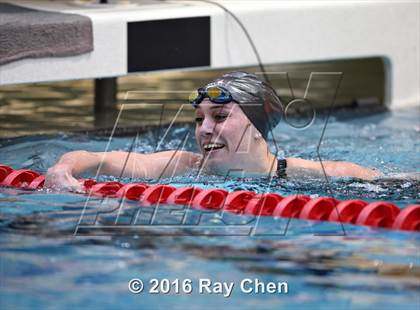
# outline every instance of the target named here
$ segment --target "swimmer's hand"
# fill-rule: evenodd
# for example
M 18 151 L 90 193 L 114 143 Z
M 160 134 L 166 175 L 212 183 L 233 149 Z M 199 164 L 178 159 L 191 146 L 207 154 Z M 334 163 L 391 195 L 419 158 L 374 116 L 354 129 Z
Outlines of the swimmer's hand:
M 74 177 L 84 172 L 97 167 L 100 162 L 100 158 L 94 153 L 83 151 L 73 151 L 64 154 L 54 166 L 49 169 L 46 174 L 45 186 L 57 190 L 63 190 L 77 192 L 85 192 L 84 185 Z
M 71 172 L 71 166 L 64 164 L 57 164 L 50 168 L 49 168 L 45 176 L 45 187 L 57 190 L 71 191 L 73 192 L 84 193 L 85 191 L 83 184 L 75 178 L 73 176 Z

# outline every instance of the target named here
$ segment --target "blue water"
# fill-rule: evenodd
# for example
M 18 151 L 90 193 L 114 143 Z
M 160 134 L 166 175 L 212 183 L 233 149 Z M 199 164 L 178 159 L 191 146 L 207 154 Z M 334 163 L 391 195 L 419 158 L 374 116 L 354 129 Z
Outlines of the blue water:
M 116 199 L 88 198 L 82 195 L 44 190 L 34 191 L 0 188 L 0 308 L 5 309 L 25 308 L 42 309 L 120 308 L 125 309 L 212 309 L 219 307 L 230 309 L 270 309 L 291 308 L 314 309 L 418 309 L 420 305 L 420 269 L 419 234 L 328 223 L 268 218 L 256 219 L 251 217 L 213 212 L 187 211 L 186 222 L 189 226 L 180 226 L 183 210 L 168 206 L 144 209 L 133 202 L 124 202 L 122 212 L 116 215 L 121 203 Z M 191 174 L 159 182 L 177 185 L 193 184 L 203 188 L 216 187 L 232 190 L 245 189 L 261 192 L 270 191 L 285 195 L 300 193 L 316 196 L 331 195 L 339 199 L 360 198 L 370 201 L 379 200 L 391 201 L 402 207 L 420 201 L 419 180 L 400 179 L 398 173 L 419 172 L 420 129 L 418 109 L 370 116 L 338 114 L 331 117 L 319 150 L 322 159 L 351 161 L 383 171 L 389 177 L 371 182 L 349 179 L 317 179 L 309 177 L 301 180 L 281 179 L 270 184 L 264 179 L 225 179 L 214 176 L 194 180 Z M 16 168 L 29 168 L 43 173 L 65 152 L 80 149 L 103 152 L 109 138 L 92 135 L 60 134 L 52 136 L 37 136 L 0 140 L 0 162 Z M 317 159 L 316 150 L 326 118 L 318 117 L 312 126 L 304 130 L 297 130 L 282 122 L 274 132 L 280 155 Z M 264 282 L 288 282 L 288 293 L 246 294 L 240 291 L 240 282 L 247 277 Z M 151 278 L 175 280 L 192 279 L 192 294 L 183 293 L 149 294 Z M 170 130 L 159 150 L 177 148 L 187 132 L 191 133 L 186 148 L 196 152 L 191 126 L 178 126 Z M 231 297 L 226 298 L 217 294 L 199 293 L 198 281 L 205 278 L 215 281 L 235 282 Z M 142 133 L 133 148 L 140 152 L 153 152 L 164 129 Z M 134 137 L 114 137 L 108 150 L 129 150 Z M 143 279 L 146 290 L 136 296 L 128 291 L 128 281 L 133 278 Z M 100 180 L 116 180 L 116 177 L 100 176 Z M 247 233 L 250 226 L 254 228 L 252 237 Z M 84 226 L 75 233 L 78 222 Z M 155 225 L 147 225 L 153 216 Z M 122 182 L 139 181 L 125 178 Z M 135 217 L 137 225 L 129 225 Z

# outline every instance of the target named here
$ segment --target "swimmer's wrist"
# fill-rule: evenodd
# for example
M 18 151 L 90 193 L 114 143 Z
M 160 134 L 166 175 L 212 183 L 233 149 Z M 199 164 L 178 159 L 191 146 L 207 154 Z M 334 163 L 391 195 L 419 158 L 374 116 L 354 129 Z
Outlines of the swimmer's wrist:
M 60 169 L 62 172 L 66 172 L 72 175 L 77 174 L 83 172 L 83 169 L 80 169 L 79 165 L 86 162 L 86 159 L 89 154 L 89 152 L 85 151 L 73 151 L 68 153 L 67 153 L 62 156 L 55 166 L 56 169 Z
M 57 164 L 53 166 L 53 170 L 60 173 L 61 174 L 68 174 L 73 175 L 73 167 L 67 163 L 63 162 L 58 162 Z

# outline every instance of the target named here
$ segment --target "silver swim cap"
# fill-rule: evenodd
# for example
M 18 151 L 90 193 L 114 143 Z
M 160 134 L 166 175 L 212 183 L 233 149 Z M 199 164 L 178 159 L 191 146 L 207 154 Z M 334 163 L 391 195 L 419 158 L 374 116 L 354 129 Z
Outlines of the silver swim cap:
M 283 112 L 282 102 L 274 89 L 267 83 L 261 80 L 255 75 L 249 73 L 238 71 L 227 73 L 216 79 L 205 86 L 206 87 L 211 84 L 221 86 L 229 91 L 234 101 L 237 102 L 247 117 L 250 121 L 262 135 L 266 141 L 270 131 L 278 124 L 281 119 Z

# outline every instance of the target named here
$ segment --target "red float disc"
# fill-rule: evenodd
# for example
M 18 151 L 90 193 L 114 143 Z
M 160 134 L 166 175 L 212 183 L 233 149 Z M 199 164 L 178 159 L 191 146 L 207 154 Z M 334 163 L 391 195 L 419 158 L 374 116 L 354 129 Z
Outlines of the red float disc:
M 158 185 L 153 185 L 147 188 L 143 193 L 140 199 L 141 204 L 148 206 L 151 205 L 159 203 L 165 203 L 169 195 L 176 190 L 176 188 L 172 186 L 168 185 L 162 185 L 156 184 Z
M 35 189 L 42 188 L 44 185 L 45 180 L 45 176 L 39 175 L 41 176 L 36 177 L 28 186 L 27 188 L 30 189 Z
M 10 174 L 13 170 L 11 167 L 4 165 L 0 165 L 0 184 L 6 177 L 6 176 Z
M 386 228 L 392 227 L 395 219 L 399 213 L 400 209 L 392 203 L 384 202 L 375 202 L 369 204 L 363 208 L 358 217 L 356 221 L 356 225 L 362 225 L 376 227 L 388 227 Z
M 39 176 L 39 174 L 31 170 L 27 170 L 24 169 L 20 170 L 15 170 L 8 174 L 4 180 L 3 179 L 2 185 L 13 187 L 25 187 L 29 185 L 35 178 Z
M 207 190 L 203 190 L 198 194 L 196 196 L 193 201 L 192 205 L 197 208 L 214 209 L 221 209 L 224 205 L 228 192 L 224 190 L 214 189 L 209 189 Z
M 169 204 L 177 204 L 186 205 L 191 204 L 195 197 L 202 191 L 200 188 L 190 187 L 181 187 L 183 188 L 178 188 L 169 195 L 166 202 Z
M 320 197 L 309 201 L 305 204 L 300 214 L 299 218 L 303 219 L 314 220 L 327 220 L 331 213 L 335 207 L 336 200 L 329 197 Z
M 93 185 L 90 189 L 90 191 L 93 195 L 98 196 L 102 196 L 115 197 L 115 196 L 118 191 L 118 190 L 124 185 L 118 182 L 104 182 L 102 183 L 97 183 Z
M 304 206 L 310 199 L 308 196 L 302 195 L 293 195 L 284 198 L 279 202 L 277 204 L 274 210 L 272 215 L 276 217 L 296 218 L 299 217 L 300 213 Z
M 245 208 L 245 213 L 248 214 L 267 216 L 272 215 L 273 212 L 278 203 L 284 198 L 278 194 L 272 193 L 264 193 L 266 194 L 257 195 L 252 198 L 247 204 Z
M 124 197 L 129 200 L 139 200 L 144 191 L 148 188 L 148 185 L 141 183 L 129 183 L 131 184 L 126 184 L 121 187 L 116 194 L 116 197 L 122 198 Z
M 255 192 L 247 191 L 236 191 L 229 193 L 227 197 L 226 198 L 224 207 L 227 211 L 231 212 L 238 213 L 242 212 L 245 208 L 247 204 L 256 194 Z
M 89 191 L 92 187 L 94 185 L 98 183 L 95 180 L 91 179 L 83 179 L 79 181 L 83 184 L 83 185 L 86 191 Z
M 332 211 L 328 219 L 329 221 L 333 221 L 345 223 L 355 223 L 359 215 L 362 210 L 368 203 L 362 200 L 348 200 L 338 203 Z
M 397 229 L 411 231 L 420 231 L 420 205 L 410 205 L 406 207 L 405 207 L 398 215 L 394 222 L 393 226 L 392 227 L 393 229 Z

